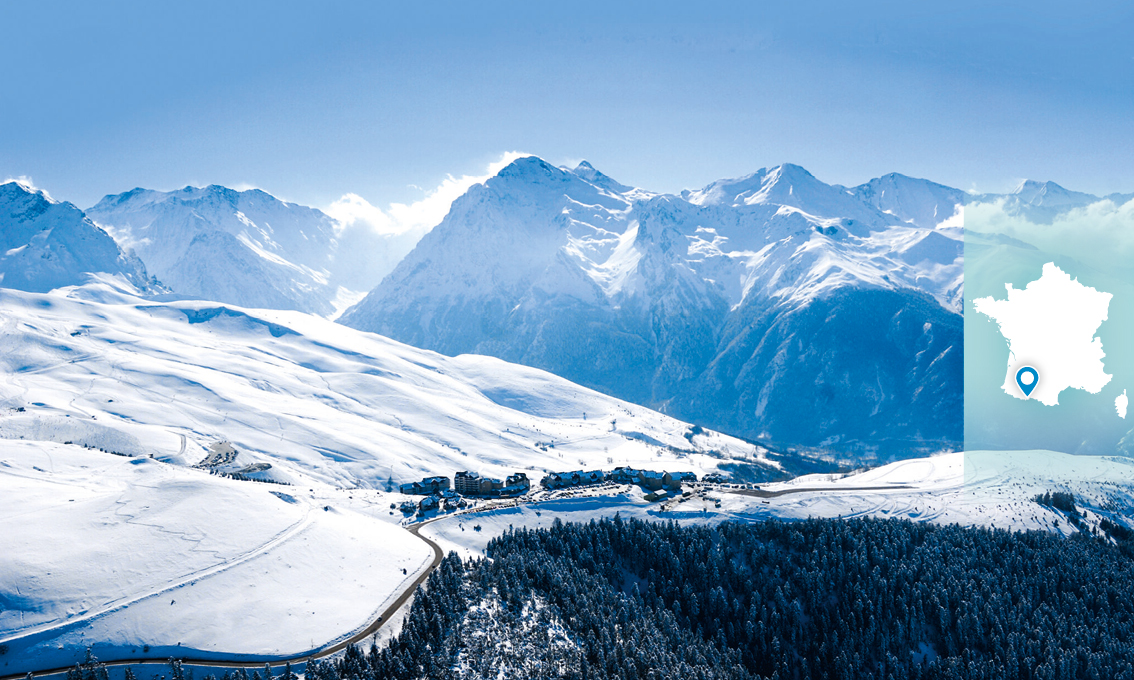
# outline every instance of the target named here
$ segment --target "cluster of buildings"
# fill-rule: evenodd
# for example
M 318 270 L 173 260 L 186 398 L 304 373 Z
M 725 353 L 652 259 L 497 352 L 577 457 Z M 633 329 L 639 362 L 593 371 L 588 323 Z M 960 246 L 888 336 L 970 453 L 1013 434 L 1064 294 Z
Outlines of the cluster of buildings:
M 401 493 L 409 495 L 422 495 L 427 497 L 416 504 L 404 503 L 402 507 L 403 511 L 412 512 L 415 508 L 426 511 L 444 508 L 448 510 L 466 506 L 462 496 L 485 497 L 503 497 L 523 495 L 529 491 L 531 485 L 526 474 L 521 472 L 510 475 L 504 480 L 483 476 L 471 471 L 456 472 L 451 489 L 449 477 L 436 476 L 400 485 L 399 489 Z
M 422 480 L 400 485 L 399 489 L 401 493 L 409 495 L 429 495 L 442 493 L 450 488 L 450 481 L 448 477 L 436 476 L 438 477 L 429 477 Z
M 457 509 L 466 505 L 463 497 L 512 497 L 526 494 L 532 485 L 524 472 L 515 473 L 502 480 L 481 475 L 471 471 L 461 471 L 456 473 L 452 481 L 452 488 L 448 477 L 436 476 L 400 485 L 399 489 L 403 494 L 427 496 L 418 503 L 408 502 L 402 504 L 403 512 Z M 659 497 L 666 495 L 666 490 L 677 490 L 684 483 L 697 481 L 696 475 L 690 472 L 672 472 L 635 469 L 623 466 L 608 472 L 600 470 L 586 471 L 552 472 L 543 477 L 540 483 L 546 489 L 557 489 L 586 486 L 609 482 L 619 484 L 636 484 Z
M 673 472 L 646 470 L 641 470 L 623 466 L 608 472 L 599 470 L 591 471 L 551 472 L 541 480 L 541 485 L 549 489 L 555 489 L 578 486 L 584 486 L 608 482 L 620 484 L 636 484 L 649 491 L 680 488 L 682 483 L 698 481 L 696 475 L 691 472 Z
M 494 478 L 484 477 L 475 472 L 468 471 L 456 472 L 454 479 L 455 490 L 458 494 L 473 496 L 514 496 L 526 494 L 530 489 L 530 482 L 526 474 L 521 472 L 510 475 L 503 481 Z

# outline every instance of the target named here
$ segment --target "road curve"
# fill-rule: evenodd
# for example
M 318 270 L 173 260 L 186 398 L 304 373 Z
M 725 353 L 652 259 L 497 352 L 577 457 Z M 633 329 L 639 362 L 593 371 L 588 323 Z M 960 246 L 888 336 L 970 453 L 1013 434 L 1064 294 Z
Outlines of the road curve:
M 310 661 L 327 657 L 343 650 L 350 645 L 363 641 L 383 627 L 407 602 L 417 589 L 439 565 L 443 558 L 443 552 L 437 543 L 419 533 L 421 528 L 442 517 L 438 517 L 409 526 L 408 531 L 429 545 L 434 554 L 431 564 L 400 594 L 396 600 L 365 628 L 347 639 L 307 654 L 273 659 L 263 658 L 257 661 L 227 660 L 220 658 L 200 659 L 189 656 L 177 657 L 186 666 L 209 667 L 223 669 L 252 668 L 261 669 L 265 666 L 282 667 L 289 663 L 296 665 L 303 665 Z M 128 659 L 98 660 L 107 667 L 149 665 L 166 665 L 169 658 L 140 659 L 135 657 Z M 45 669 L 4 676 L 0 676 L 0 680 L 26 680 L 29 676 L 34 677 L 67 673 L 74 665 L 64 667 Z

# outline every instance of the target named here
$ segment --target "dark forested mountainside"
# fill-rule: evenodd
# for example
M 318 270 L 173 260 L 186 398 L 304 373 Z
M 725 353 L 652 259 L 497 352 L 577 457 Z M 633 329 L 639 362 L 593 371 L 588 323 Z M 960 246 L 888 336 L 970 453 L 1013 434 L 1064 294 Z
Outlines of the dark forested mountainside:
M 618 520 L 511 532 L 489 544 L 490 560 L 463 562 L 451 553 L 415 600 L 400 635 L 386 648 L 352 649 L 338 661 L 313 664 L 306 677 L 322 680 L 510 677 L 633 678 L 1011 678 L 1015 679 L 1134 678 L 1134 562 L 1118 549 L 1095 538 L 918 524 L 896 520 L 818 520 L 696 527 Z

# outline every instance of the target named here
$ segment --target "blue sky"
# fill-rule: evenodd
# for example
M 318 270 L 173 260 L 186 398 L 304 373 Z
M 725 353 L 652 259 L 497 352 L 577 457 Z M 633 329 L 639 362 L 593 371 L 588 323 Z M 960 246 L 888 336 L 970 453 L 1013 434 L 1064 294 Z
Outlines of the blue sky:
M 1051 179 L 1071 188 L 1098 193 L 1134 191 L 1134 41 L 1129 40 L 1134 8 L 1117 4 L 1003 3 L 993 9 L 976 2 L 770 3 L 420 3 L 239 3 L 45 2 L 3 4 L 0 55 L 6 67 L 0 90 L 0 177 L 27 176 L 54 195 L 86 207 L 105 194 L 142 186 L 167 190 L 190 184 L 254 185 L 303 204 L 324 206 L 351 192 L 377 205 L 417 201 L 451 175 L 476 175 L 507 151 L 532 152 L 559 164 L 585 159 L 622 182 L 670 192 L 787 161 L 802 164 L 824 181 L 855 184 L 892 170 L 982 192 L 1008 190 L 1020 178 Z

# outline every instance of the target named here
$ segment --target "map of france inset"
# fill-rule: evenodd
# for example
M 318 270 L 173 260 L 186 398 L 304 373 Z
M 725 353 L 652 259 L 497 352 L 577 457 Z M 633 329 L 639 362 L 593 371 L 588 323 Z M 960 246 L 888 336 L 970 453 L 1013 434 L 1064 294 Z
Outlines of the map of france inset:
M 1034 399 L 1047 406 L 1057 406 L 1059 394 L 1066 389 L 1080 389 L 1096 395 L 1112 378 L 1105 370 L 1102 340 L 1094 334 L 1107 318 L 1112 295 L 1081 284 L 1050 261 L 1042 267 L 1042 276 L 1019 290 L 1006 283 L 1007 299 L 999 300 L 991 296 L 973 300 L 975 310 L 996 322 L 1009 347 L 1009 356 L 1002 390 L 1009 395 L 1021 399 Z M 1025 366 L 1034 368 L 1041 378 L 1029 396 L 1017 385 L 1016 373 Z M 1125 418 L 1125 404 L 1115 403 L 1116 410 Z

